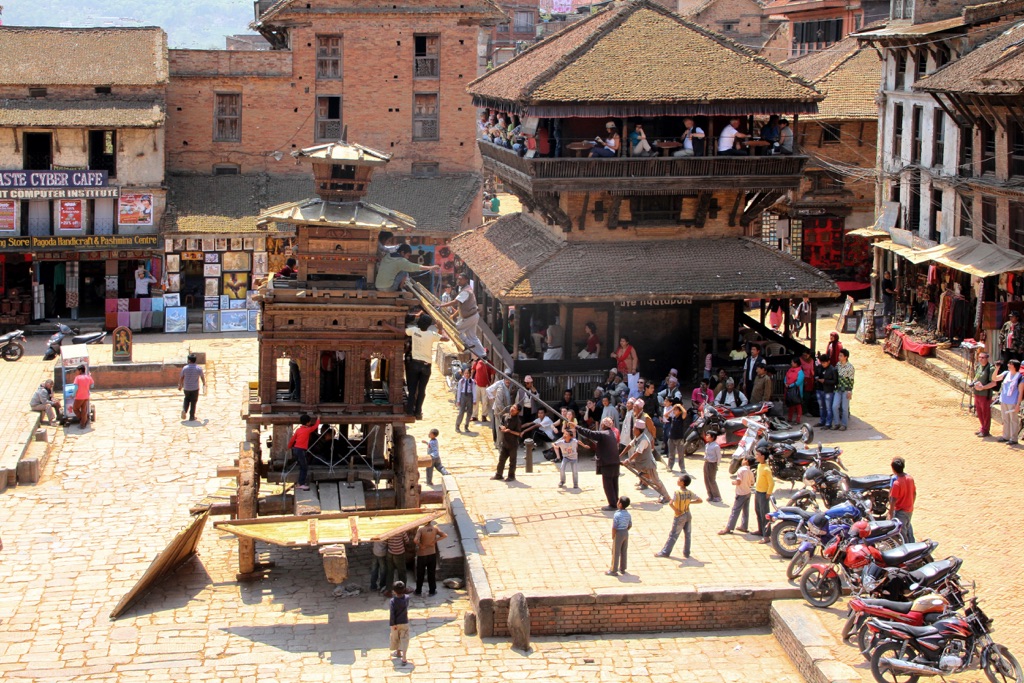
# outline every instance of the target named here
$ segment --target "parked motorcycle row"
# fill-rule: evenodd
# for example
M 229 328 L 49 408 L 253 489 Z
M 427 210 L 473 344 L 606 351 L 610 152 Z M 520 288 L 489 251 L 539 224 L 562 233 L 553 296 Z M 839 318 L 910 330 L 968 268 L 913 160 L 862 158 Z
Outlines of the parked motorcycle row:
M 939 544 L 934 541 L 904 543 L 902 522 L 884 519 L 889 503 L 890 475 L 848 476 L 838 448 L 805 448 L 814 435 L 807 425 L 796 426 L 766 417 L 771 404 L 758 404 L 736 414 L 721 406 L 706 406 L 691 428 L 699 435 L 709 429 L 725 435 L 725 441 L 737 447 L 729 472 L 737 471 L 741 459 L 756 451 L 764 454 L 775 478 L 805 484 L 786 503 L 768 514 L 773 548 L 789 562 L 787 577 L 799 581 L 801 596 L 815 607 L 826 608 L 838 601 L 845 586 L 853 597 L 841 636 L 869 659 L 873 676 L 878 683 L 914 683 L 924 676 L 946 676 L 978 668 L 994 683 L 1024 683 L 1021 666 L 1007 648 L 991 640 L 992 620 L 982 611 L 977 596 L 967 597 L 973 589 L 960 578 L 962 559 L 952 556 L 936 561 L 933 555 Z

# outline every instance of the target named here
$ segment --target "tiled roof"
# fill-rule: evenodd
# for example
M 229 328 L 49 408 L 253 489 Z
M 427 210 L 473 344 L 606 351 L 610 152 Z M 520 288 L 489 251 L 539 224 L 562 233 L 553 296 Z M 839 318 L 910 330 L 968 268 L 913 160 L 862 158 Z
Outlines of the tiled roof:
M 168 79 L 167 44 L 165 31 L 157 27 L 135 28 L 60 28 L 0 26 L 0 85 L 27 85 L 31 86 L 66 85 L 138 86 L 164 84 Z
M 1016 94 L 1024 92 L 1024 23 L 1018 23 L 994 38 L 982 44 L 972 51 L 915 84 L 915 89 L 927 91 L 1003 94 Z
M 452 243 L 454 250 L 493 292 L 505 303 L 550 302 L 585 299 L 589 301 L 627 301 L 689 296 L 697 300 L 810 296 L 827 297 L 838 296 L 838 288 L 826 274 L 784 253 L 747 238 L 697 238 L 666 240 L 623 239 L 612 241 L 560 242 L 544 227 L 522 214 L 512 214 L 484 227 L 457 236 Z M 642 268 L 645 277 L 636 278 L 636 268 Z
M 41 98 L 22 100 L 0 100 L 0 126 L 11 127 L 20 126 L 59 127 L 92 127 L 149 128 L 162 126 L 166 118 L 163 104 L 158 102 L 104 99 L 71 101 Z
M 614 4 L 535 45 L 503 65 L 471 82 L 467 89 L 479 105 L 507 103 L 512 108 L 541 110 L 542 105 L 560 105 L 567 108 L 614 103 L 636 103 L 650 109 L 658 106 L 711 104 L 774 107 L 778 113 L 812 111 L 820 95 L 806 83 L 739 45 L 647 0 L 634 0 Z
M 507 17 L 493 0 L 474 0 L 470 2 L 463 0 L 402 0 L 399 4 L 389 3 L 362 6 L 353 3 L 344 10 L 350 13 L 380 14 L 390 11 L 396 13 L 414 14 L 419 13 L 434 14 L 444 12 L 456 12 L 467 15 L 474 15 L 490 21 L 508 22 Z M 321 8 L 310 8 L 308 2 L 293 0 L 279 0 L 268 7 L 250 27 L 257 30 L 260 25 L 271 23 L 281 15 L 291 11 L 308 15 L 322 12 Z
M 826 98 L 819 104 L 819 113 L 805 116 L 809 120 L 873 119 L 878 117 L 878 106 L 875 101 L 881 83 L 882 65 L 875 50 L 867 46 L 859 47 L 856 38 L 848 37 L 825 50 L 785 63 L 785 67 L 811 81 Z
M 166 231 L 170 233 L 255 233 L 258 213 L 270 207 L 308 197 L 312 194 L 313 184 L 309 175 L 275 176 L 263 174 L 226 176 L 168 175 L 166 181 L 168 188 L 168 208 L 164 218 Z
M 423 178 L 394 174 L 375 174 L 369 188 L 366 200 L 407 214 L 415 219 L 417 233 L 431 233 L 452 234 L 462 229 L 462 222 L 478 195 L 483 182 L 478 174 L 470 174 Z

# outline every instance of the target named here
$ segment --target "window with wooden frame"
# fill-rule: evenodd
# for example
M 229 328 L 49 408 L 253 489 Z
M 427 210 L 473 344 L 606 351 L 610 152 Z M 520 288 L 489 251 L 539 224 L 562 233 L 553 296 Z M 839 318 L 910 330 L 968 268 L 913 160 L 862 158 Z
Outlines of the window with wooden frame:
M 974 173 L 974 129 L 969 125 L 959 127 L 960 157 L 958 172 L 959 177 L 972 177 Z
M 996 172 L 996 136 L 995 131 L 991 125 L 986 121 L 982 121 L 979 128 L 981 134 L 982 170 L 983 174 Z
M 911 176 L 909 187 L 907 222 L 906 229 L 916 233 L 920 228 L 922 214 L 921 207 L 922 202 L 921 179 L 919 174 L 915 172 Z
M 841 139 L 841 124 L 825 123 L 820 123 L 821 130 L 820 145 L 833 144 L 839 144 Z
M 1020 252 L 1024 252 L 1024 203 L 1018 202 L 1010 202 L 1009 207 L 1009 225 L 1010 247 Z
M 960 203 L 959 222 L 957 236 L 973 237 L 973 201 L 970 197 L 959 196 Z
M 982 241 L 992 244 L 996 244 L 997 238 L 997 208 L 996 199 L 989 197 L 985 197 L 982 201 Z
M 534 33 L 535 29 L 535 16 L 533 10 L 518 10 L 514 12 L 513 31 L 517 33 Z
M 240 175 L 240 167 L 238 164 L 224 163 L 213 165 L 213 175 L 217 176 L 232 175 Z
M 439 79 L 439 51 L 440 37 L 436 35 L 414 35 L 414 78 L 421 79 Z
M 826 171 L 812 171 L 808 173 L 808 177 L 812 184 L 812 192 L 815 194 L 835 194 L 842 193 L 845 189 L 845 182 L 842 178 Z
M 933 189 L 931 192 L 931 197 L 929 211 L 929 231 L 928 238 L 938 243 L 940 234 L 939 223 L 942 216 L 942 208 L 943 194 L 941 190 Z
M 1011 120 L 1008 125 L 1009 168 L 1009 172 L 1010 176 L 1024 176 L 1024 129 L 1019 122 L 1015 120 Z
M 417 141 L 431 141 L 439 139 L 439 95 L 435 93 L 416 93 L 414 97 L 413 116 L 413 125 L 412 140 Z
M 215 93 L 215 102 L 214 141 L 223 142 L 236 142 L 241 141 L 241 107 L 242 95 L 238 93 Z
M 913 106 L 912 111 L 912 130 L 911 163 L 921 163 L 922 140 L 923 130 L 922 132 L 923 110 L 922 106 Z
M 342 98 L 338 96 L 317 96 L 316 129 L 315 134 L 317 142 L 334 142 L 341 139 L 342 131 Z
M 894 84 L 894 90 L 903 90 L 906 81 L 907 63 L 907 52 L 903 49 L 897 50 Z
M 934 123 L 932 167 L 941 167 L 944 163 L 945 124 L 945 112 L 940 109 L 935 109 L 933 113 L 933 119 Z
M 317 80 L 335 80 L 343 78 L 343 37 L 339 35 L 318 35 L 316 39 L 317 51 Z
M 667 223 L 674 224 L 678 223 L 682 209 L 683 200 L 682 196 L 662 195 L 632 197 L 630 201 L 631 223 L 639 225 L 656 223 L 663 224 Z
M 898 159 L 902 158 L 902 146 L 904 109 L 902 104 L 895 104 L 893 111 L 893 144 L 892 153 L 894 158 Z
M 916 80 L 919 80 L 927 75 L 928 71 L 928 52 L 924 47 L 917 50 L 916 59 Z
M 414 162 L 411 166 L 411 172 L 413 177 L 420 178 L 431 178 L 438 177 L 440 173 L 439 168 L 439 163 L 435 162 Z

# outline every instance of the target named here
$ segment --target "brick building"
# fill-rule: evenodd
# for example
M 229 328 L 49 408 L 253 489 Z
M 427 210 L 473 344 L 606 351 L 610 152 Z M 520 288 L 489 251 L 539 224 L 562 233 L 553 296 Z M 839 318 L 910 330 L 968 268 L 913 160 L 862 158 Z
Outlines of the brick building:
M 497 66 L 511 59 L 519 49 L 535 42 L 538 36 L 539 12 L 539 0 L 516 0 L 509 2 L 500 2 L 499 6 L 508 19 L 491 27 L 481 35 L 484 41 L 481 67 Z
M 849 34 L 888 18 L 889 0 L 776 0 L 767 4 L 765 8 L 766 15 L 783 22 L 782 31 L 788 38 L 789 57 L 796 57 L 826 49 L 840 41 Z M 767 55 L 779 61 L 784 58 L 781 54 Z M 912 5 L 914 0 L 908 0 L 908 5 Z
M 780 61 L 788 47 L 786 36 L 780 19 L 770 17 L 759 0 L 678 0 L 676 11 L 683 16 L 704 27 L 717 32 L 746 47 L 772 60 Z
M 504 338 L 509 347 L 527 346 L 534 359 L 500 358 L 501 362 L 534 376 L 541 388 L 558 389 L 570 374 L 581 389 L 608 368 L 608 354 L 621 335 L 636 336 L 642 372 L 658 377 L 674 366 L 685 374 L 696 370 L 705 353 L 725 352 L 736 341 L 740 326 L 763 328 L 744 313 L 742 298 L 830 297 L 838 292 L 823 273 L 744 236 L 768 206 L 799 184 L 807 158 L 801 155 L 738 155 L 717 153 L 719 137 L 732 117 L 747 131 L 773 114 L 793 115 L 815 113 L 821 96 L 807 84 L 739 46 L 647 0 L 611 5 L 536 45 L 468 86 L 476 105 L 519 117 L 525 130 L 538 138 L 538 154 L 524 156 L 485 139 L 479 142 L 486 170 L 494 172 L 521 201 L 525 210 L 453 239 L 453 248 L 478 278 L 477 296 L 487 314 L 483 334 L 500 353 L 493 329 L 504 331 L 514 306 L 515 321 Z M 708 153 L 693 145 L 694 156 L 671 156 L 672 150 L 683 152 L 684 117 L 692 117 L 705 133 Z M 566 333 L 561 344 L 547 344 L 548 360 L 540 360 L 533 332 L 557 321 Z M 621 150 L 608 156 L 586 156 L 611 123 L 624 136 Z M 578 359 L 585 324 L 594 322 L 602 350 L 596 358 Z M 653 149 L 637 155 L 625 136 L 640 123 Z M 797 350 L 792 339 L 771 337 L 786 349 Z M 750 151 L 767 150 L 759 141 Z
M 179 278 L 194 300 L 224 293 L 223 279 L 218 292 L 213 281 L 213 269 L 204 267 L 224 260 L 223 250 L 206 250 L 204 246 L 230 245 L 238 239 L 247 255 L 228 257 L 250 263 L 250 283 L 274 270 L 292 253 L 294 237 L 257 231 L 255 216 L 276 203 L 303 199 L 309 193 L 295 184 L 296 177 L 309 178 L 292 153 L 316 143 L 338 141 L 344 134 L 393 155 L 388 173 L 375 181 L 368 201 L 390 203 L 415 217 L 419 229 L 410 239 L 416 247 L 432 254 L 435 244 L 482 221 L 480 156 L 472 142 L 476 113 L 464 86 L 476 76 L 478 33 L 481 25 L 495 25 L 506 17 L 490 0 L 426 2 L 407 0 L 382 10 L 376 3 L 335 0 L 257 2 L 253 28 L 269 42 L 272 50 L 246 50 L 240 41 L 231 42 L 234 50 L 170 50 L 171 83 L 168 88 L 168 181 L 172 204 L 166 229 L 173 239 L 168 254 L 184 261 L 202 256 L 204 268 L 212 275 Z M 226 186 L 245 192 L 249 209 L 240 211 L 237 199 L 224 196 Z
M 814 53 L 786 62 L 783 67 L 810 81 L 824 97 L 817 113 L 801 117 L 794 133 L 798 148 L 810 158 L 801 184 L 773 209 L 781 216 L 777 222 L 768 217 L 762 224 L 762 234 L 767 242 L 781 246 L 806 262 L 831 274 L 840 281 L 868 283 L 871 266 L 871 248 L 866 238 L 847 234 L 875 223 L 874 189 L 877 128 L 877 105 L 875 101 L 881 80 L 881 62 L 876 52 L 848 37 L 827 50 Z
M 0 292 L 5 298 L 5 313 L 15 316 L 7 324 L 24 324 L 30 319 L 58 315 L 73 317 L 113 315 L 115 324 L 122 307 L 121 323 L 137 328 L 158 325 L 146 300 L 135 298 L 134 271 L 142 262 L 158 280 L 162 275 L 157 233 L 165 207 L 165 92 L 168 80 L 166 37 L 160 28 L 120 28 L 84 29 L 0 27 L 0 224 Z

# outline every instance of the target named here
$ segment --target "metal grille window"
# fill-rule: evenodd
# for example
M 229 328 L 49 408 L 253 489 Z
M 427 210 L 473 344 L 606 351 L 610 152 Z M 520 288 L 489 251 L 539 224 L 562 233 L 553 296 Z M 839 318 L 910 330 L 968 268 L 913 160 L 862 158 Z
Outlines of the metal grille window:
M 225 94 L 217 93 L 215 97 L 215 122 L 214 141 L 220 141 L 236 142 L 241 140 L 241 94 Z
M 679 219 L 682 208 L 682 196 L 653 195 L 651 196 L 642 196 L 631 198 L 630 203 L 631 222 L 635 224 L 652 223 L 668 223 L 675 224 Z
M 941 167 L 944 163 L 945 122 L 945 113 L 940 109 L 934 109 L 934 116 L 933 155 L 932 162 L 932 166 L 937 167 Z
M 991 198 L 984 198 L 982 201 L 982 240 L 991 244 L 995 244 L 997 239 L 997 206 L 995 200 Z
M 534 15 L 533 11 L 515 11 L 513 29 L 517 33 L 533 33 L 535 24 Z
M 321 142 L 333 142 L 341 139 L 342 129 L 341 96 L 322 96 L 317 98 L 316 141 Z
M 341 35 L 321 35 L 316 37 L 317 43 L 317 78 L 322 80 L 341 79 L 343 75 L 343 40 Z
M 419 93 L 414 95 L 413 120 L 413 129 L 412 140 L 417 141 L 439 140 L 439 95 L 435 93 Z
M 439 46 L 440 38 L 436 35 L 415 35 L 414 39 L 415 49 L 414 77 L 435 79 L 439 78 Z

